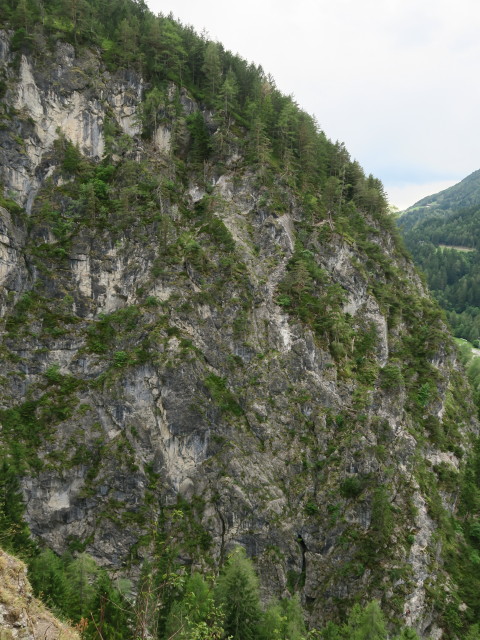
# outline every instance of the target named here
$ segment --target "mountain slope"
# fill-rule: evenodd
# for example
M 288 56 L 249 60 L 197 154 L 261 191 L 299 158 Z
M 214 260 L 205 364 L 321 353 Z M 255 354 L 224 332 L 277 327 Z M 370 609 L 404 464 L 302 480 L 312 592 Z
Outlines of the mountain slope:
M 32 592 L 26 576 L 26 567 L 21 561 L 0 550 L 0 621 L 1 637 L 6 639 L 21 638 L 25 640 L 34 640 L 41 637 L 45 640 L 79 640 L 80 636 L 77 632 L 58 621 L 41 603 L 32 596 Z
M 379 599 L 393 620 L 405 619 L 425 635 L 463 631 L 476 613 L 475 597 L 457 613 L 466 591 L 449 565 L 465 540 L 450 522 L 467 457 L 478 430 L 465 381 L 438 307 L 428 296 L 395 234 L 379 181 L 366 176 L 341 145 L 335 145 L 258 70 L 171 21 L 146 13 L 139 2 L 130 4 L 143 28 L 170 35 L 183 67 L 159 47 L 157 67 L 150 69 L 153 56 L 138 66 L 117 49 L 125 24 L 101 50 L 89 41 L 89 30 L 47 14 L 43 29 L 1 32 L 4 75 L 1 162 L 3 184 L 1 252 L 2 383 L 0 416 L 3 460 L 20 475 L 27 519 L 35 539 L 57 551 L 86 550 L 101 563 L 137 580 L 148 559 L 175 563 L 177 569 L 218 567 L 238 543 L 255 559 L 265 597 L 297 592 L 312 623 L 340 617 L 356 600 Z M 39 56 L 31 46 L 32 38 L 43 47 Z M 181 71 L 189 87 L 174 81 Z
M 480 170 L 477 170 L 458 183 L 440 192 L 424 198 L 420 200 L 403 212 L 400 219 L 401 227 L 407 231 L 411 230 L 417 223 L 423 222 L 430 217 L 435 216 L 439 218 L 461 210 L 480 206 Z
M 429 287 L 445 310 L 456 335 L 472 341 L 480 338 L 480 256 L 479 252 L 480 212 L 480 172 L 475 172 L 457 185 L 440 193 L 424 199 L 405 212 L 399 219 L 399 225 L 403 232 L 406 245 L 416 263 L 425 274 Z

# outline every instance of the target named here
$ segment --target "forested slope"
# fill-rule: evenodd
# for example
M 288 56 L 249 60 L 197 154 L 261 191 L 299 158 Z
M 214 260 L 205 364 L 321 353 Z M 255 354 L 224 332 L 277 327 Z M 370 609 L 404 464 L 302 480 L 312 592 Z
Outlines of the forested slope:
M 403 233 L 407 247 L 410 251 L 415 262 L 425 274 L 429 287 L 444 309 L 456 335 L 472 341 L 480 338 L 480 181 L 480 172 L 476 171 L 458 184 L 440 193 L 423 199 L 408 209 L 398 220 Z
M 228 575 L 227 557 L 239 545 L 255 563 L 260 589 L 250 601 L 260 620 L 273 597 L 269 631 L 280 634 L 285 611 L 299 623 L 287 636 L 291 640 L 305 633 L 298 606 L 311 627 L 345 620 L 355 602 L 380 601 L 393 634 L 406 622 L 425 636 L 466 634 L 480 614 L 477 528 L 480 502 L 475 410 L 440 310 L 424 289 L 396 233 L 379 180 L 366 175 L 341 144 L 331 142 L 310 117 L 261 70 L 165 16 L 153 16 L 140 1 L 2 2 L 0 168 L 4 190 L 1 202 L 0 291 L 3 372 L 0 401 L 1 440 L 2 544 L 29 558 L 34 586 L 77 623 L 87 616 L 87 633 L 94 636 L 102 619 L 102 638 L 167 637 L 176 611 L 188 611 L 190 594 Z M 206 597 L 195 621 L 212 637 L 226 588 Z M 88 591 L 89 612 L 75 597 L 68 579 Z M 248 561 L 241 576 L 250 575 L 242 597 L 256 580 Z M 380 620 L 377 604 L 362 610 Z

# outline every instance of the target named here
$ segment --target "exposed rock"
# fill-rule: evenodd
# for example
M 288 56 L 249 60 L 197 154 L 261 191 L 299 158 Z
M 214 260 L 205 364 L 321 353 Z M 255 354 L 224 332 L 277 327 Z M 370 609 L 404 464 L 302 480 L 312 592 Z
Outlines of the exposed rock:
M 19 560 L 0 550 L 0 635 L 3 640 L 39 640 L 80 640 L 80 635 L 73 629 L 57 620 L 45 607 L 40 601 L 33 597 L 31 588 L 27 578 L 27 571 L 25 565 Z
M 385 225 L 361 210 L 365 238 L 324 225 L 307 225 L 304 206 L 287 181 L 278 178 L 266 189 L 253 169 L 241 164 L 242 147 L 216 126 L 212 114 L 180 88 L 169 87 L 170 101 L 176 96 L 180 112 L 152 131 L 151 144 L 140 141 L 139 109 L 145 84 L 135 73 L 109 74 L 93 52 L 76 55 L 71 45 L 59 44 L 48 66 L 22 56 L 19 79 L 7 68 L 9 101 L 18 110 L 1 134 L 0 164 L 6 195 L 25 207 L 26 213 L 0 208 L 0 310 L 4 364 L 0 402 L 3 413 L 2 441 L 12 456 L 20 445 L 25 458 L 22 485 L 27 520 L 35 537 L 59 553 L 71 542 L 81 543 L 101 563 L 138 576 L 140 562 L 151 553 L 151 532 L 162 525 L 167 539 L 179 547 L 185 565 L 221 564 L 230 548 L 239 543 L 257 560 L 265 598 L 297 589 L 315 624 L 337 615 L 339 602 L 383 596 L 385 606 L 423 632 L 435 617 L 425 586 L 427 579 L 441 586 L 447 581 L 433 536 L 436 523 L 428 509 L 428 488 L 416 478 L 425 459 L 434 465 L 423 473 L 437 483 L 434 466 L 443 462 L 455 466 L 478 428 L 449 337 L 410 262 L 399 250 Z M 300 238 L 304 254 L 313 258 L 318 275 L 317 294 L 324 304 L 316 323 L 307 321 L 281 294 L 281 285 L 291 279 Z M 184 117 L 199 112 L 216 143 L 228 150 L 217 165 L 205 163 L 202 174 L 189 169 Z M 77 146 L 92 173 L 107 150 L 101 178 L 81 177 L 61 166 L 61 146 L 66 139 Z M 455 417 L 455 432 L 441 447 L 427 430 L 448 423 L 453 396 L 462 399 Z M 9 35 L 3 32 L 0 47 L 3 61 L 9 62 Z M 182 157 L 183 179 L 175 179 L 174 152 Z M 441 495 L 446 509 L 453 509 L 452 493 L 445 489 Z M 104 133 L 107 117 L 116 132 L 111 141 Z M 390 577 L 400 570 L 407 576 L 402 581 Z M 382 517 L 388 523 L 388 534 L 382 535 Z M 431 386 L 420 378 L 427 369 Z

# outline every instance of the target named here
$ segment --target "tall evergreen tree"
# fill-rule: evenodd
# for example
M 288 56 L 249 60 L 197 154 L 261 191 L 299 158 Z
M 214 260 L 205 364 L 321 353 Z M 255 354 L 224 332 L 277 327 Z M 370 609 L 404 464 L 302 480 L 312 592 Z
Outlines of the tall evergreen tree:
M 388 636 L 385 619 L 377 601 L 372 601 L 363 609 L 358 605 L 354 606 L 351 611 L 344 631 L 345 637 L 351 640 L 387 640 Z
M 53 551 L 47 549 L 43 551 L 30 562 L 29 569 L 29 579 L 36 596 L 41 598 L 53 611 L 65 615 L 69 615 L 68 606 L 68 586 L 64 564 L 61 558 L 56 555 Z
M 222 65 L 219 50 L 219 45 L 213 42 L 209 42 L 204 53 L 204 59 L 202 69 L 207 79 L 211 96 L 215 97 L 220 86 L 222 74 Z
M 225 621 L 224 625 L 226 636 L 232 636 L 233 640 L 257 640 L 261 615 L 258 580 L 251 562 L 246 556 L 244 549 L 238 547 L 230 556 L 222 574 L 219 579 L 216 590 L 216 599 L 221 604 L 225 614 Z

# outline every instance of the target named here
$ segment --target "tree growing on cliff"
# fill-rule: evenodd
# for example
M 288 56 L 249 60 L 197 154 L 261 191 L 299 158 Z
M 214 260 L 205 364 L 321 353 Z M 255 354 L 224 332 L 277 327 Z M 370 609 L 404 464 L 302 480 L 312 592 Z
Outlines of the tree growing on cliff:
M 259 583 L 252 564 L 247 558 L 244 549 L 238 547 L 230 556 L 223 572 L 218 581 L 216 592 L 216 599 L 223 609 L 225 614 L 224 628 L 227 636 L 231 636 L 236 640 L 257 640 L 261 615 L 259 592 Z

